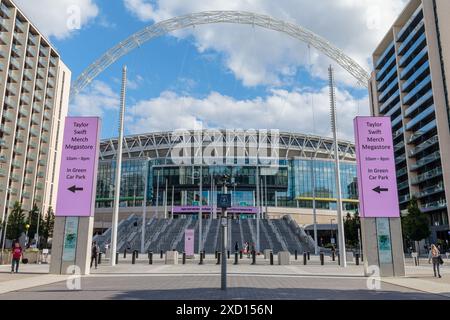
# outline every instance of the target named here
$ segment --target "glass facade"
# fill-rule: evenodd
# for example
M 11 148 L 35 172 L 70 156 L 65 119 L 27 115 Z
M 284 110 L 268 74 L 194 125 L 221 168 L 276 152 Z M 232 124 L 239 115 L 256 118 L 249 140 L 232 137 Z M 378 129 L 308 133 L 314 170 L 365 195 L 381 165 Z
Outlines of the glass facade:
M 233 206 L 243 207 L 256 205 L 256 187 L 257 167 L 249 165 L 221 166 L 176 166 L 160 159 L 152 160 L 140 159 L 124 160 L 122 167 L 121 198 L 120 205 L 124 207 L 131 207 L 142 206 L 144 199 L 145 185 L 147 181 L 147 206 L 163 206 L 166 198 L 169 207 L 172 203 L 177 206 L 198 206 L 201 200 L 204 205 L 213 205 L 217 194 L 217 177 L 226 174 L 230 176 L 230 183 L 228 190 L 232 195 Z M 332 160 L 293 159 L 285 161 L 280 161 L 280 165 L 274 174 L 264 175 L 264 168 L 260 168 L 260 183 L 264 205 L 275 207 L 312 208 L 313 186 L 315 184 L 316 207 L 323 209 L 336 209 L 335 166 Z M 113 203 L 116 165 L 114 160 L 100 161 L 98 173 L 97 192 L 97 207 L 112 207 Z M 356 164 L 351 162 L 341 162 L 342 196 L 346 210 L 357 209 L 357 200 Z M 203 181 L 202 198 L 199 193 L 200 173 L 201 168 Z

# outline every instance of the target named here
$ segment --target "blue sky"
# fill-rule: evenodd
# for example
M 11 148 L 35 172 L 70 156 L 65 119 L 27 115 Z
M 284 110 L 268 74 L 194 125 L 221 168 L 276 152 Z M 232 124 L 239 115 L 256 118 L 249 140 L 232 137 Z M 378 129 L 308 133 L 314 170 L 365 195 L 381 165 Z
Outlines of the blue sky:
M 354 116 L 368 113 L 367 91 L 356 85 L 355 80 L 321 53 L 285 35 L 248 26 L 224 25 L 206 25 L 158 38 L 131 52 L 106 70 L 78 96 L 74 98 L 70 107 L 70 115 L 100 115 L 103 119 L 102 138 L 117 136 L 118 102 L 122 64 L 127 64 L 129 81 L 127 104 L 126 133 L 131 134 L 174 129 L 213 128 L 276 129 L 314 134 L 329 135 L 327 69 L 330 63 L 335 66 L 338 85 L 339 134 L 341 138 L 352 139 L 351 121 Z M 338 0 L 283 0 L 275 2 L 268 0 L 248 0 L 236 1 L 212 0 L 207 2 L 199 0 L 60 0 L 56 2 L 52 0 L 16 0 L 23 10 L 51 40 L 72 72 L 74 81 L 86 67 L 110 48 L 134 33 L 149 25 L 181 14 L 209 10 L 243 10 L 270 15 L 305 27 L 326 38 L 361 64 L 365 69 L 370 70 L 370 55 L 404 4 L 405 0 L 364 0 L 360 1 Z M 71 16 L 73 6 L 79 9 L 79 29 L 67 28 L 67 21 Z

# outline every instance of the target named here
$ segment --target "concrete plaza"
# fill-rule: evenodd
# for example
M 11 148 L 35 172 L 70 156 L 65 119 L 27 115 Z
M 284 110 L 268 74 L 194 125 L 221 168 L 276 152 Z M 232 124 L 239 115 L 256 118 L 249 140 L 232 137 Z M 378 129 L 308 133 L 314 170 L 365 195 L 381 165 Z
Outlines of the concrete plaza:
M 197 260 L 187 260 L 185 265 L 165 265 L 158 255 L 154 257 L 153 264 L 149 266 L 147 257 L 140 256 L 135 265 L 131 264 L 130 256 L 125 260 L 121 257 L 117 266 L 109 267 L 104 260 L 97 270 L 93 269 L 91 275 L 81 277 L 79 290 L 67 289 L 76 281 L 67 276 L 48 275 L 48 265 L 22 265 L 20 274 L 10 274 L 9 266 L 0 266 L 0 300 L 17 299 L 54 299 L 58 300 L 79 299 L 148 299 L 155 300 L 172 299 L 177 300 L 230 299 L 259 300 L 282 299 L 309 299 L 326 300 L 341 299 L 348 300 L 359 299 L 388 300 L 405 299 L 409 300 L 426 299 L 450 299 L 450 266 L 445 265 L 442 269 L 443 279 L 437 279 L 432 276 L 432 268 L 424 259 L 419 267 L 413 266 L 411 260 L 407 260 L 407 276 L 403 278 L 387 278 L 381 280 L 379 290 L 368 289 L 373 282 L 363 276 L 363 267 L 350 262 L 348 268 L 342 269 L 327 256 L 325 266 L 320 265 L 318 257 L 312 256 L 307 265 L 303 265 L 303 256 L 296 261 L 293 256 L 289 266 L 270 265 L 269 261 L 259 257 L 256 265 L 251 265 L 251 259 L 245 258 L 239 261 L 239 265 L 233 265 L 233 259 L 228 260 L 228 288 L 226 292 L 220 290 L 220 268 L 213 256 L 207 257 L 204 265 L 199 266 Z

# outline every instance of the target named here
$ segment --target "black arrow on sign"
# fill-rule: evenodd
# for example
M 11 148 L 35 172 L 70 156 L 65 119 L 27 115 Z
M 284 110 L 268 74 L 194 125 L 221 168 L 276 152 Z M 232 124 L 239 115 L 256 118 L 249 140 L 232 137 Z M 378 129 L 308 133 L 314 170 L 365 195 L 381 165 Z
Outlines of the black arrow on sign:
M 373 191 L 377 192 L 379 194 L 381 194 L 381 192 L 387 192 L 390 190 L 386 188 L 382 188 L 379 186 L 373 189 Z
M 76 191 L 82 191 L 85 189 L 77 187 L 75 185 L 67 189 L 73 193 L 76 193 Z

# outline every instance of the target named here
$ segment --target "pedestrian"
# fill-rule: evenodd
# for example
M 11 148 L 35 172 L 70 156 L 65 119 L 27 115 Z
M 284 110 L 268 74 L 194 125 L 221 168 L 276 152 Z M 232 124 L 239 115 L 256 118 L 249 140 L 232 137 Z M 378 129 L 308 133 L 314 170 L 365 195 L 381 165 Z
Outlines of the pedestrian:
M 99 248 L 96 242 L 94 241 L 92 245 L 91 252 L 91 260 L 90 267 L 92 268 L 94 261 L 95 263 L 95 269 L 97 269 L 98 265 L 98 258 Z
M 19 266 L 21 257 L 22 257 L 23 253 L 23 251 L 18 241 L 16 241 L 13 246 L 12 251 L 12 258 L 11 273 L 18 273 Z
M 239 245 L 237 241 L 236 240 L 235 247 L 235 252 L 239 252 Z
M 439 249 L 438 249 L 435 244 L 431 245 L 431 249 L 429 255 L 429 263 L 433 263 L 434 278 L 435 277 L 439 276 L 437 277 L 441 278 L 440 269 L 440 265 L 444 263 L 443 262 Z

